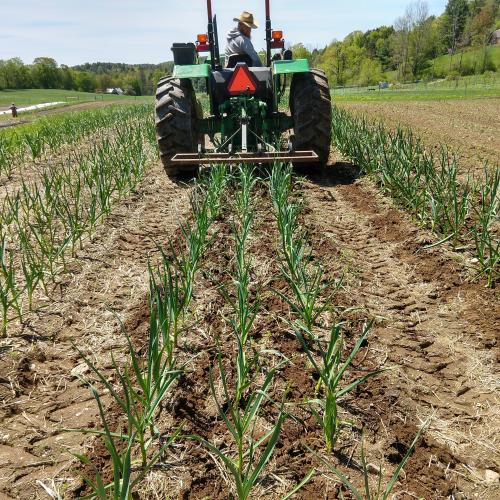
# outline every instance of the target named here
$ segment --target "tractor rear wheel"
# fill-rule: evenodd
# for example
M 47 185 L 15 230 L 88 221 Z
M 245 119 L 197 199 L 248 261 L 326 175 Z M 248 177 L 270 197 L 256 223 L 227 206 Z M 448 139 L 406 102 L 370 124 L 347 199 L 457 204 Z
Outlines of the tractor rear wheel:
M 293 148 L 298 151 L 303 150 L 314 150 L 319 158 L 319 162 L 307 164 L 299 164 L 295 166 L 315 169 L 325 166 L 329 157 L 331 138 L 331 124 L 332 116 L 331 99 L 328 81 L 324 71 L 314 69 L 307 73 L 297 73 L 293 75 L 290 91 L 290 108 L 294 126 L 294 136 L 292 142 Z
M 198 120 L 202 118 L 202 110 L 195 96 L 195 92 L 190 80 L 182 80 L 169 77 L 164 77 L 159 81 L 156 93 L 155 112 L 155 119 L 157 138 L 163 165 L 168 176 L 175 176 L 181 174 L 195 174 L 198 168 L 197 164 L 180 166 L 172 164 L 172 158 L 179 153 L 195 153 L 201 137 L 197 130 Z

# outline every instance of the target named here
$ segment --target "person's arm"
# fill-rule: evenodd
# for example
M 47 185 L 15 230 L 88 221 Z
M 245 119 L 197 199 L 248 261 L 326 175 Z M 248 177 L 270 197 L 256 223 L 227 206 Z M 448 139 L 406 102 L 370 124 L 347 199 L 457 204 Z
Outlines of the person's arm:
M 250 39 L 242 35 L 238 39 L 242 51 L 248 55 L 252 60 L 252 65 L 257 67 L 261 67 L 262 63 L 257 52 L 256 52 Z

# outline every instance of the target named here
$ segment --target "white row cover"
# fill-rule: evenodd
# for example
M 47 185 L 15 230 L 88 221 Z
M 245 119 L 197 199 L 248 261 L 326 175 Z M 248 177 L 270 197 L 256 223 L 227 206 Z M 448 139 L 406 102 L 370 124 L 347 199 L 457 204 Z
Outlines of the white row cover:
M 18 107 L 17 110 L 19 112 L 35 110 L 44 108 L 61 104 L 65 104 L 65 102 L 53 102 L 49 103 L 45 103 L 34 105 L 23 107 Z M 0 115 L 12 114 L 10 109 L 5 111 L 0 111 Z

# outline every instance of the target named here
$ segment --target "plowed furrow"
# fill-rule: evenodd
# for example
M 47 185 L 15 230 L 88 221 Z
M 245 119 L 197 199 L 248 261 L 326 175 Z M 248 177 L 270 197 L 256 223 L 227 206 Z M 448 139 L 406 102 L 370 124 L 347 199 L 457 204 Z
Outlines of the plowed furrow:
M 497 390 L 500 382 L 493 352 L 488 348 L 495 344 L 500 325 L 497 297 L 480 286 L 461 282 L 460 267 L 453 263 L 454 256 L 440 249 L 417 251 L 427 236 L 385 202 L 377 198 L 372 190 L 359 184 L 320 187 L 309 183 L 304 191 L 309 208 L 306 223 L 314 228 L 314 236 L 332 266 L 345 272 L 346 285 L 341 306 L 349 308 L 345 319 L 353 319 L 360 314 L 377 319 L 371 340 L 372 355 L 386 358 L 401 368 L 390 373 L 386 391 L 393 395 L 396 405 L 382 400 L 378 415 L 388 425 L 392 415 L 399 413 L 412 421 L 424 421 L 431 417 L 429 433 L 444 449 L 451 451 L 453 466 L 446 472 L 447 463 L 436 465 L 443 480 L 449 484 L 450 491 L 485 492 L 485 483 L 478 478 L 485 477 L 486 469 L 499 470 L 500 456 L 491 450 L 498 446 L 498 414 L 500 406 Z M 424 471 L 414 471 L 416 480 L 421 483 L 422 493 L 434 491 Z M 470 312 L 480 308 L 484 321 L 478 323 L 476 314 Z
M 68 483 L 68 472 L 71 456 L 68 452 L 77 452 L 86 438 L 81 434 L 62 434 L 61 429 L 71 427 L 84 428 L 97 423 L 96 406 L 87 386 L 75 377 L 86 373 L 86 367 L 74 348 L 73 343 L 101 367 L 110 367 L 109 353 L 112 348 L 117 356 L 126 339 L 120 334 L 119 321 L 128 321 L 144 303 L 148 285 L 147 262 L 156 252 L 156 244 L 165 245 L 189 210 L 188 190 L 177 186 L 165 178 L 160 165 L 155 165 L 145 177 L 137 191 L 121 203 L 100 229 L 93 242 L 89 243 L 74 262 L 72 274 L 66 278 L 47 309 L 34 315 L 19 334 L 2 341 L 2 347 L 10 354 L 1 358 L 0 373 L 10 383 L 0 385 L 3 403 L 0 409 L 2 421 L 0 440 L 0 490 L 15 498 L 46 498 L 37 479 L 48 485 Z

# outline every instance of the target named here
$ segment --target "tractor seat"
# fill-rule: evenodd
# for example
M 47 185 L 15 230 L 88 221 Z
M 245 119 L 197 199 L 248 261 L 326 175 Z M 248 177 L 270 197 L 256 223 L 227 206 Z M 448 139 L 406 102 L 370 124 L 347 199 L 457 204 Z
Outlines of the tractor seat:
M 235 68 L 235 66 L 239 63 L 243 63 L 247 64 L 247 66 L 251 67 L 252 65 L 252 59 L 246 54 L 238 54 L 236 55 L 231 55 L 228 59 L 226 67 L 229 68 Z

